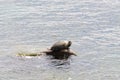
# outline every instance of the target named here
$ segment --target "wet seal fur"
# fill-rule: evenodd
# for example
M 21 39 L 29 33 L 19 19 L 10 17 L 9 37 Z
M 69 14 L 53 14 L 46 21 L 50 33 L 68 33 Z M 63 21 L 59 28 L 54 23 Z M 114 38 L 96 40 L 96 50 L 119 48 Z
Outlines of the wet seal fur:
M 45 55 L 50 55 L 54 57 L 52 58 L 59 59 L 68 59 L 71 55 L 75 55 L 76 56 L 75 52 L 71 51 L 69 47 L 71 46 L 72 42 L 70 41 L 61 41 L 57 42 L 49 49 L 45 51 L 42 52 L 47 54 Z
M 72 42 L 70 41 L 59 41 L 55 43 L 54 43 L 50 50 L 58 52 L 56 51 L 60 51 L 65 49 L 69 50 L 70 45 L 71 47 Z

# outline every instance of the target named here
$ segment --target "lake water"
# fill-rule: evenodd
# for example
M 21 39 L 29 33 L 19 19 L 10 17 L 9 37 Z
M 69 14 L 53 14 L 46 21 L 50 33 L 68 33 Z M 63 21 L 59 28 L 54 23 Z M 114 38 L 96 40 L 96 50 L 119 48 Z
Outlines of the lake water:
M 120 78 L 120 0 L 0 0 L 0 80 L 119 80 Z M 39 52 L 48 48 L 55 42 L 60 40 L 71 40 L 73 43 L 71 49 L 75 51 L 77 55 L 72 57 L 66 61 L 62 60 L 54 60 L 49 59 L 49 57 L 44 55 L 39 57 L 28 58 L 22 57 L 17 57 L 16 54 L 20 52 Z

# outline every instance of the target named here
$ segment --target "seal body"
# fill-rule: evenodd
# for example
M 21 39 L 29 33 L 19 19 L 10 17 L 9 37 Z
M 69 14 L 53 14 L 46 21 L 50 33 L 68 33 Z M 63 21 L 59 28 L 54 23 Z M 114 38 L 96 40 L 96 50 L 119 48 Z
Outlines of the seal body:
M 58 59 L 68 59 L 71 55 L 75 55 L 76 56 L 75 52 L 72 51 L 68 48 L 71 46 L 72 42 L 70 41 L 59 41 L 54 44 L 53 45 L 51 48 L 46 51 L 43 51 L 43 53 L 47 53 L 45 54 L 53 56 L 53 58 Z
M 60 51 L 66 49 L 68 50 L 72 43 L 71 41 L 58 41 L 60 42 L 56 42 L 55 45 L 54 43 L 50 50 L 55 51 Z

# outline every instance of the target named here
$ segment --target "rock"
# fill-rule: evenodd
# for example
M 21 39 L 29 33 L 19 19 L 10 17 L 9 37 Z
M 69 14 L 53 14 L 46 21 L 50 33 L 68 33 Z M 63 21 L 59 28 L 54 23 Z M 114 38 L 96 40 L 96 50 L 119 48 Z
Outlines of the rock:
M 49 50 L 42 52 L 45 53 L 47 54 L 45 55 L 50 55 L 54 57 L 52 58 L 59 59 L 68 59 L 71 55 L 75 55 L 76 57 L 76 54 L 72 51 L 69 50 L 69 51 L 66 49 L 59 51 L 55 51 Z

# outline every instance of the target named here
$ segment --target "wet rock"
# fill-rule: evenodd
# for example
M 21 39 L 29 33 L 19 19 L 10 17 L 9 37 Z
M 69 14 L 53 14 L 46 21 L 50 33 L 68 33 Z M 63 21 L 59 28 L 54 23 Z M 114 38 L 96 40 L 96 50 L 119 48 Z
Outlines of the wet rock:
M 75 55 L 76 57 L 76 54 L 72 51 L 68 50 L 64 49 L 66 50 L 56 51 L 49 50 L 42 52 L 45 53 L 47 54 L 45 55 L 50 55 L 54 57 L 52 58 L 59 59 L 68 59 L 71 55 Z

